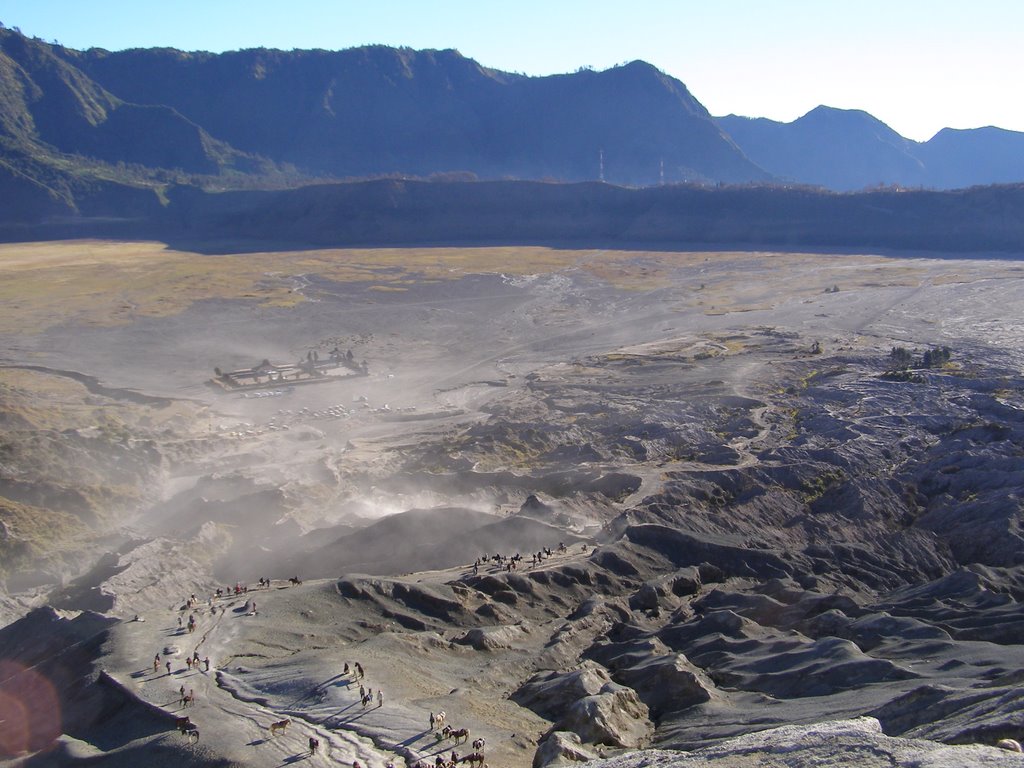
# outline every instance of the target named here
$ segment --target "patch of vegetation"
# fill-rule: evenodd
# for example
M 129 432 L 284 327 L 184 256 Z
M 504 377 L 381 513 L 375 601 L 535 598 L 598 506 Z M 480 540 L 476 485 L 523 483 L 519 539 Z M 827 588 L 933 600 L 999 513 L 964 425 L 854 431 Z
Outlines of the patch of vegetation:
M 64 241 L 0 245 L 0 332 L 37 332 L 67 321 L 103 326 L 124 324 L 141 317 L 174 316 L 196 301 L 217 299 L 258 301 L 262 306 L 289 307 L 306 300 L 295 286 L 297 277 L 313 274 L 338 283 L 365 282 L 387 292 L 422 282 L 451 281 L 470 274 L 529 275 L 562 271 L 574 267 L 582 252 L 533 247 L 331 249 L 210 255 L 170 249 L 158 242 Z
M 831 468 L 813 477 L 803 480 L 801 484 L 801 490 L 804 495 L 804 501 L 809 504 L 821 498 L 825 493 L 846 481 L 847 477 L 843 471 L 837 468 Z
M 902 346 L 893 346 L 888 357 L 889 371 L 896 372 L 914 369 L 931 369 L 940 368 L 949 363 L 952 353 L 951 349 L 947 346 L 930 348 L 919 356 L 915 356 L 914 352 Z
M 811 384 L 821 373 L 818 369 L 814 369 L 798 379 L 797 383 L 786 388 L 787 394 L 795 394 L 801 390 L 806 390 Z
M 82 521 L 65 512 L 22 503 L 0 496 L 0 577 L 5 577 L 31 561 L 56 547 L 66 545 L 76 537 L 86 533 L 87 529 Z
M 920 384 L 926 381 L 924 377 L 920 374 L 909 370 L 888 370 L 879 377 L 884 380 L 898 382 L 904 382 Z
M 921 367 L 926 368 L 940 368 L 946 365 L 950 361 L 951 355 L 950 347 L 944 346 L 943 347 L 930 349 L 924 352 L 921 359 Z
M 195 423 L 195 408 L 179 403 L 154 407 L 91 392 L 84 383 L 64 376 L 17 368 L 0 368 L 0 568 L 9 570 L 44 553 L 58 549 L 78 535 L 119 523 L 122 515 L 137 510 L 158 487 L 157 478 L 164 457 L 156 446 L 155 436 L 170 427 L 187 429 Z

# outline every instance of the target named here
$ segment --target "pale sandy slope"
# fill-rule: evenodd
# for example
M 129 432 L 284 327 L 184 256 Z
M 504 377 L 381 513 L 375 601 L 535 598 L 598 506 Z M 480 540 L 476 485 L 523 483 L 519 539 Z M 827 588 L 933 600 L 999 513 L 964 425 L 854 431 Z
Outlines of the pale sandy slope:
M 339 596 L 333 579 L 292 586 L 277 580 L 272 587 L 214 601 L 212 612 L 205 592 L 197 608 L 180 610 L 188 596 L 167 594 L 162 605 L 150 586 L 143 621 L 125 621 L 114 629 L 103 664 L 109 674 L 143 699 L 176 716 L 187 715 L 201 729 L 200 745 L 229 760 L 256 766 L 278 766 L 308 754 L 308 738 L 319 738 L 322 753 L 313 760 L 360 764 L 366 768 L 382 768 L 388 763 L 434 762 L 438 755 L 449 757 L 453 748 L 463 755 L 472 751 L 468 743 L 439 742 L 429 728 L 429 713 L 445 711 L 450 725 L 471 730 L 470 741 L 484 736 L 489 764 L 518 767 L 531 764 L 538 739 L 550 724 L 504 697 L 527 672 L 552 628 L 524 625 L 509 648 L 487 653 L 454 642 L 463 631 L 408 633 Z M 468 567 L 403 576 L 410 582 L 443 584 L 469 572 Z M 211 661 L 211 669 L 189 670 L 184 660 L 195 652 Z M 557 554 L 544 564 L 555 568 L 582 556 L 580 552 Z M 180 687 L 195 693 L 196 703 L 185 709 L 178 702 Z M 374 690 L 373 704 L 364 708 L 359 699 L 359 684 Z M 292 721 L 284 733 L 271 737 L 269 724 L 287 718 Z M 365 668 L 363 681 L 342 672 L 347 661 L 353 671 L 356 660 Z M 194 634 L 178 628 L 179 616 L 186 624 L 191 613 L 197 618 Z M 176 731 L 160 738 L 184 741 Z M 160 668 L 153 672 L 154 653 L 160 655 Z M 377 691 L 384 692 L 384 704 L 378 707 Z

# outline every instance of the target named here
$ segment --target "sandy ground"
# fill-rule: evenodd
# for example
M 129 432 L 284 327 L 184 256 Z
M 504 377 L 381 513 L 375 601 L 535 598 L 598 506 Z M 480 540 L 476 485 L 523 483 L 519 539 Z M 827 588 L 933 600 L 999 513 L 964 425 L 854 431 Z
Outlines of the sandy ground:
M 508 700 L 561 618 L 538 619 L 529 639 L 485 655 L 449 645 L 458 633 L 403 633 L 342 601 L 332 579 L 287 586 L 288 572 L 272 572 L 273 588 L 206 604 L 214 587 L 237 579 L 251 582 L 271 558 L 275 527 L 294 536 L 345 525 L 357 527 L 408 508 L 457 504 L 500 516 L 519 508 L 528 490 L 498 498 L 489 489 L 442 490 L 393 482 L 392 469 L 416 448 L 452 439 L 500 408 L 522 407 L 546 381 L 575 382 L 595 355 L 622 361 L 660 351 L 708 363 L 690 373 L 695 403 L 705 391 L 751 403 L 788 383 L 775 379 L 770 339 L 883 356 L 894 344 L 955 346 L 960 355 L 982 354 L 992 366 L 1018 370 L 1024 365 L 1023 270 L 1017 261 L 759 253 L 695 253 L 486 249 L 481 253 L 424 249 L 403 262 L 400 252 L 370 274 L 373 252 L 295 252 L 224 257 L 168 252 L 157 244 L 71 243 L 0 247 L 0 282 L 27 297 L 0 311 L 0 362 L 94 375 L 103 386 L 186 400 L 197 409 L 187 438 L 206 441 L 206 448 L 167 470 L 161 505 L 142 510 L 126 525 L 130 534 L 174 543 L 139 555 L 134 568 L 103 585 L 118 594 L 113 614 L 121 618 L 101 659 L 106 671 L 147 701 L 199 724 L 200 745 L 190 747 L 176 731 L 157 737 L 243 765 L 278 766 L 308 760 L 382 768 L 445 754 L 429 731 L 429 713 L 445 710 L 450 724 L 486 738 L 490 768 L 522 768 L 531 763 L 537 739 L 551 724 Z M 766 403 L 750 408 L 748 428 L 721 437 L 730 454 L 644 462 L 622 466 L 641 480 L 636 490 L 613 503 L 574 511 L 577 531 L 591 533 L 615 514 L 662 488 L 670 471 L 704 472 L 755 465 L 764 439 L 782 417 Z M 225 394 L 205 384 L 215 368 L 249 367 L 263 359 L 293 361 L 338 347 L 369 363 L 370 376 L 339 379 L 262 398 Z M 357 681 L 342 674 L 343 664 L 358 661 L 366 668 L 365 685 L 384 692 L 383 706 L 361 707 Z M 406 580 L 441 585 L 466 574 L 466 567 L 422 573 L 410 561 Z M 180 630 L 181 606 L 192 591 L 199 596 L 196 633 Z M 182 277 L 199 260 L 205 280 L 222 287 L 187 301 L 196 281 Z M 210 671 L 188 670 L 184 659 L 194 651 L 212 661 Z M 219 531 L 199 524 L 218 503 L 225 509 Z M 468 452 L 481 470 L 505 468 L 500 461 Z M 19 330 L 15 317 L 31 303 L 33 325 Z M 185 709 L 178 702 L 180 686 L 195 692 L 195 705 Z M 64 275 L 52 302 L 44 288 L 54 275 Z M 288 718 L 286 731 L 271 736 L 269 724 Z M 320 754 L 308 755 L 308 738 L 320 739 Z M 246 514 L 258 536 L 246 542 Z M 252 501 L 258 491 L 273 495 L 273 502 Z M 586 383 L 599 388 L 600 372 Z
M 199 728 L 201 745 L 236 763 L 259 766 L 280 766 L 308 755 L 308 739 L 312 737 L 320 740 L 321 754 L 313 759 L 349 763 L 358 760 L 363 766 L 383 766 L 395 758 L 352 731 L 319 727 L 302 719 L 296 707 L 278 712 L 252 701 L 243 701 L 217 682 L 220 678 L 228 686 L 233 678 L 230 670 L 218 669 L 217 662 L 230 658 L 230 649 L 240 633 L 267 633 L 274 630 L 261 620 L 265 612 L 252 616 L 237 611 L 245 606 L 245 600 L 224 600 L 217 603 L 227 611 L 214 617 L 197 610 L 200 617 L 196 633 L 181 632 L 176 623 L 181 611 L 154 611 L 144 622 L 130 622 L 121 626 L 115 641 L 119 650 L 106 661 L 124 664 L 120 669 L 107 668 L 109 672 L 137 692 L 140 697 L 178 716 L 188 716 Z M 198 672 L 185 665 L 185 658 L 194 652 L 211 659 L 211 670 Z M 285 719 L 292 720 L 287 729 L 275 735 L 268 730 L 271 724 Z M 195 696 L 195 703 L 187 707 L 180 705 L 181 687 Z M 255 596 L 272 611 L 277 595 L 261 593 Z M 161 663 L 158 672 L 153 673 L 153 654 L 160 654 Z M 185 739 L 176 732 L 165 738 Z M 165 664 L 171 663 L 171 673 L 167 674 Z
M 295 585 L 277 581 L 268 589 L 255 588 L 237 597 L 204 596 L 193 610 L 183 605 L 151 610 L 117 626 L 102 662 L 106 672 L 142 698 L 176 716 L 187 716 L 199 727 L 201 746 L 244 765 L 277 766 L 308 757 L 314 762 L 358 763 L 369 768 L 434 761 L 437 757 L 471 753 L 471 744 L 438 739 L 429 726 L 431 713 L 445 712 L 447 725 L 471 730 L 470 740 L 485 738 L 489 765 L 527 766 L 548 723 L 496 693 L 503 686 L 514 685 L 531 660 L 535 651 L 513 650 L 481 656 L 468 649 L 454 651 L 446 642 L 462 633 L 409 635 L 396 626 L 381 626 L 375 636 L 355 643 L 343 639 L 359 619 L 338 595 L 332 580 Z M 441 585 L 472 572 L 470 567 L 410 574 L 409 582 Z M 560 567 L 584 557 L 580 551 L 555 554 L 541 569 Z M 268 729 L 271 723 L 290 719 L 287 729 L 273 736 Z M 373 702 L 363 707 L 359 687 L 372 690 Z M 320 753 L 309 756 L 308 738 L 320 740 Z M 181 688 L 196 698 L 192 705 L 180 704 Z M 194 632 L 178 626 L 179 619 L 187 626 L 189 615 L 197 618 Z M 211 663 L 186 665 L 193 652 Z M 541 639 L 546 632 L 537 626 L 534 636 Z M 160 739 L 184 739 L 175 732 Z M 362 666 L 364 677 L 357 676 L 355 664 Z

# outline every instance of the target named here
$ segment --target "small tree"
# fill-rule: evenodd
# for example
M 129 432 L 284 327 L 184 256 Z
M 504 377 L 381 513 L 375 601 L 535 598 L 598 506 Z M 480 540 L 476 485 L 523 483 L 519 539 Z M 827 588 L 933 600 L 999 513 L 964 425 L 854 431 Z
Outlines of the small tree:
M 893 370 L 906 370 L 911 367 L 913 360 L 913 355 L 906 347 L 893 347 L 890 352 L 890 365 Z
M 922 367 L 927 368 L 940 368 L 950 361 L 951 351 L 947 345 L 940 348 L 935 348 L 925 351 L 922 357 Z

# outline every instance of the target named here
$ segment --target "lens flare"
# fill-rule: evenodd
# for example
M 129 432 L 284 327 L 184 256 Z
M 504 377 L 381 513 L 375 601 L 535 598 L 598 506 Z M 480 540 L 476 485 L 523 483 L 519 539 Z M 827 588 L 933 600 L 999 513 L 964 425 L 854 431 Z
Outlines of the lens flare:
M 61 718 L 59 698 L 53 686 L 47 678 L 38 672 L 11 661 L 0 660 L 0 757 L 8 757 L 30 752 L 36 752 L 50 747 L 61 733 Z

